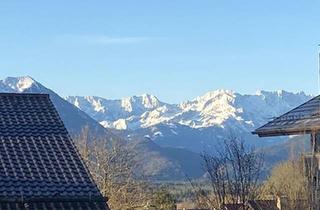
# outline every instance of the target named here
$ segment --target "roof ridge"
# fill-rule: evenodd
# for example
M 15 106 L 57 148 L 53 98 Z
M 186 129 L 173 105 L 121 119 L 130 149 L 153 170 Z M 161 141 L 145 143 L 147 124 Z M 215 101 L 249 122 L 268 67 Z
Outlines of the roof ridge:
M 47 96 L 48 98 L 49 94 L 47 93 L 16 93 L 4 92 L 0 92 L 0 96 Z

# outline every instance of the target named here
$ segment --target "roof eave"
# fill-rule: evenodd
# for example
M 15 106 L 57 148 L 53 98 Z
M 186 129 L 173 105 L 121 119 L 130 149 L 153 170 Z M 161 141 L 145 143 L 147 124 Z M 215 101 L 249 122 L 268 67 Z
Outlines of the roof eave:
M 279 129 L 275 130 L 270 130 L 260 131 L 256 130 L 251 133 L 260 137 L 269 137 L 280 136 L 297 135 L 303 135 L 313 133 L 311 132 L 316 131 L 320 129 L 315 130 L 311 129 L 302 129 L 304 130 L 299 129 L 295 129 L 291 130 L 287 129 Z

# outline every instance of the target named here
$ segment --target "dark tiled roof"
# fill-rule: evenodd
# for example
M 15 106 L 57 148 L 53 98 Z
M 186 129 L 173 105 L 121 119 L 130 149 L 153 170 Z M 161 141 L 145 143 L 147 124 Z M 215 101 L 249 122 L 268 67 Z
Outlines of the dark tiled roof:
M 103 200 L 102 196 L 91 178 L 58 114 L 50 100 L 48 95 L 40 94 L 0 94 L 0 202 L 4 205 L 8 205 L 3 202 L 26 201 L 55 201 L 72 199 L 74 204 L 77 201 L 91 202 L 95 200 L 100 202 Z
M 260 136 L 271 136 L 288 135 L 303 134 L 307 134 L 313 131 L 320 130 L 320 96 L 317 96 L 305 103 L 284 114 L 262 126 L 254 131 L 253 134 L 257 134 Z

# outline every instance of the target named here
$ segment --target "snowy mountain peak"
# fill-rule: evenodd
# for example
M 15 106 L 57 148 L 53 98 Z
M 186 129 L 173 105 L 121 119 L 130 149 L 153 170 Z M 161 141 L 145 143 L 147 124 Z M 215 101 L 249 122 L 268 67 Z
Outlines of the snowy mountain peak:
M 21 93 L 35 85 L 39 85 L 38 84 L 32 77 L 28 76 L 23 76 L 21 77 L 8 77 L 2 81 L 4 85 L 5 85 L 11 88 L 13 91 Z
M 161 103 L 158 99 L 158 98 L 152 95 L 146 94 L 142 94 L 144 95 L 128 97 L 121 100 L 121 105 L 125 110 L 129 112 L 133 112 L 137 109 L 141 110 L 144 109 L 153 109 L 158 107 L 162 104 Z
M 141 94 L 142 102 L 146 108 L 153 108 L 158 107 L 161 103 L 156 96 L 147 94 L 143 94 L 142 96 Z
M 208 92 L 202 96 L 196 98 L 196 101 L 205 101 L 214 100 L 218 100 L 220 99 L 229 101 L 232 100 L 235 96 L 235 92 L 231 90 L 219 89 L 217 90 Z
M 211 97 L 215 97 L 219 95 L 232 95 L 236 92 L 235 91 L 226 89 L 218 89 L 216 90 L 210 91 L 204 94 L 204 96 Z

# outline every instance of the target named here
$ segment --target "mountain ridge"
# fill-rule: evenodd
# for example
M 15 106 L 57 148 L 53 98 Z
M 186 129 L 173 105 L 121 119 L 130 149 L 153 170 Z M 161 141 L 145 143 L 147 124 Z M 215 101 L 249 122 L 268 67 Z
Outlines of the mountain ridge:
M 105 127 L 121 131 L 130 139 L 147 137 L 153 140 L 161 146 L 181 148 L 185 148 L 191 151 L 199 152 L 205 148 L 214 148 L 217 142 L 225 138 L 232 133 L 242 138 L 246 139 L 249 144 L 259 147 L 274 144 L 277 140 L 285 138 L 271 138 L 260 140 L 250 132 L 265 123 L 271 119 L 284 113 L 298 105 L 313 97 L 302 92 L 293 93 L 282 90 L 274 91 L 257 91 L 254 95 L 246 94 L 241 94 L 231 90 L 218 89 L 214 91 L 210 91 L 194 99 L 176 104 L 172 104 L 160 101 L 156 96 L 149 95 L 135 96 L 113 100 L 90 96 L 91 97 L 72 96 L 66 97 L 66 100 L 75 105 L 101 124 Z M 153 103 L 146 103 L 145 96 L 153 99 Z
M 182 124 L 194 128 L 203 128 L 213 126 L 222 125 L 228 119 L 233 118 L 240 121 L 243 113 L 243 109 L 249 109 L 250 103 L 252 108 L 255 102 L 267 110 L 264 114 L 265 120 L 276 116 L 287 109 L 297 105 L 313 97 L 302 92 L 293 93 L 282 90 L 280 91 L 259 91 L 255 94 L 241 94 L 231 90 L 218 89 L 218 90 L 208 92 L 201 96 L 199 96 L 194 99 L 176 104 L 172 104 L 160 101 L 157 97 L 149 94 L 137 95 L 120 99 L 106 99 L 102 97 L 92 96 L 69 96 L 65 98 L 68 101 L 95 118 L 99 122 L 106 127 L 118 129 L 136 129 L 149 127 L 160 123 L 171 122 Z M 113 126 L 118 120 L 122 120 L 129 125 L 125 128 Z M 243 123 L 250 124 L 248 117 Z M 116 114 L 111 115 L 106 111 L 112 111 Z M 152 103 L 149 102 L 152 97 Z M 262 110 L 256 110 L 257 113 Z M 146 101 L 149 103 L 142 103 Z

